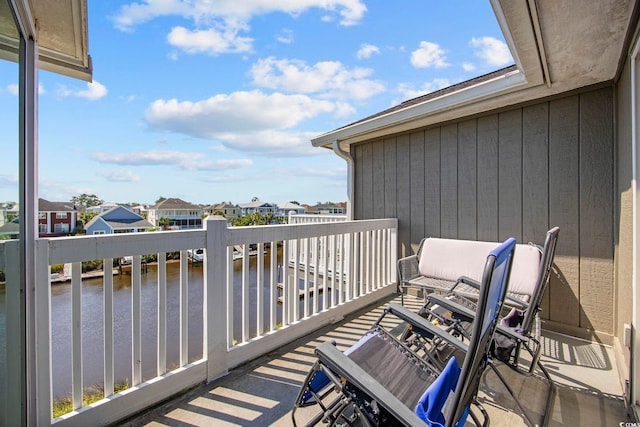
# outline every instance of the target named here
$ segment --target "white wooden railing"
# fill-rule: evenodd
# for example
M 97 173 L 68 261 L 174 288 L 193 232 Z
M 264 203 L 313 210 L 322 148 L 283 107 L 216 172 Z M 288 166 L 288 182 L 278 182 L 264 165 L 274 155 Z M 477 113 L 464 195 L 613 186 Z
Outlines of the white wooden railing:
M 396 278 L 397 219 L 392 219 L 247 227 L 229 227 L 222 217 L 209 217 L 204 223 L 204 229 L 179 231 L 41 239 L 35 242 L 38 262 L 35 303 L 38 336 L 35 357 L 39 425 L 99 425 L 112 423 L 196 384 L 225 375 L 228 370 L 280 347 L 371 303 L 394 291 Z M 89 406 L 83 406 L 83 344 L 82 261 L 103 260 L 104 265 L 111 266 L 113 259 L 131 255 L 131 371 L 130 388 L 114 394 L 114 307 L 112 274 L 105 274 L 103 280 L 104 374 L 104 399 Z M 51 412 L 51 335 L 51 302 L 50 265 L 72 264 L 71 285 L 71 324 L 72 391 L 73 411 L 52 421 Z M 157 346 L 157 377 L 143 381 L 141 366 L 142 355 L 141 280 L 143 254 L 158 254 L 157 281 Z M 193 361 L 188 360 L 187 315 L 189 311 L 187 294 L 189 286 L 187 249 L 204 248 L 202 359 Z M 178 366 L 169 368 L 167 364 L 167 296 L 166 253 L 180 251 L 179 337 L 180 353 Z M 0 258 L 12 259 L 15 245 L 0 251 Z M 280 259 L 293 262 L 278 263 L 277 250 L 283 251 Z M 234 248 L 241 248 L 242 257 L 234 256 Z M 240 297 L 241 304 L 233 304 L 236 294 Z

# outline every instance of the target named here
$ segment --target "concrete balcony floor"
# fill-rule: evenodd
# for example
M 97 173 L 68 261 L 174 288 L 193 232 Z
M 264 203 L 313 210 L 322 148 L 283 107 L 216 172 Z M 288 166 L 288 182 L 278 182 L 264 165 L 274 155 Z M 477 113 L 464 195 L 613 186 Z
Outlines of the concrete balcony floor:
M 126 422 L 130 426 L 225 426 L 292 426 L 291 411 L 293 402 L 305 377 L 314 361 L 314 348 L 322 342 L 333 340 L 341 350 L 348 348 L 362 336 L 379 316 L 383 307 L 390 301 L 399 302 L 398 297 L 383 301 L 367 310 L 356 313 L 331 327 L 324 328 L 275 352 L 231 372 L 225 377 L 187 392 Z M 633 422 L 627 415 L 622 397 L 622 390 L 617 377 L 614 355 L 611 348 L 543 330 L 543 351 L 542 362 L 550 373 L 557 387 L 549 421 L 549 426 L 617 426 L 621 422 Z M 491 426 L 527 426 L 522 413 L 493 371 L 488 368 L 480 386 L 479 399 L 489 414 Z M 525 377 L 503 365 L 498 367 L 536 424 L 540 422 L 548 388 L 539 376 Z M 296 416 L 299 426 L 314 414 L 318 405 L 297 410 Z M 417 299 L 405 298 L 405 305 L 417 310 L 420 303 Z M 399 323 L 387 316 L 385 326 L 400 329 Z

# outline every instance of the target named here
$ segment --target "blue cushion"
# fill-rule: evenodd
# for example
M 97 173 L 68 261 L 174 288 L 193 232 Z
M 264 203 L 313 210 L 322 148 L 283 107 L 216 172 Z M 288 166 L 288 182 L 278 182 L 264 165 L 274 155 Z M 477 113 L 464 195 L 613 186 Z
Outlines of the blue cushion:
M 436 379 L 427 389 L 418 402 L 415 409 L 416 415 L 424 421 L 428 426 L 442 426 L 446 423 L 443 413 L 443 409 L 450 395 L 454 394 L 461 370 L 456 361 L 455 357 L 452 357 L 442 372 Z M 469 409 L 468 406 L 455 426 L 463 426 L 466 421 Z

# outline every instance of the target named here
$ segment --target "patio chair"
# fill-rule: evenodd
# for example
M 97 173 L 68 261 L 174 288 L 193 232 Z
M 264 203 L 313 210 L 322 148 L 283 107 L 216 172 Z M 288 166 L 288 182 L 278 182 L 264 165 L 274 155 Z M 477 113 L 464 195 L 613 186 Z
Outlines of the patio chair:
M 540 313 L 543 297 L 549 282 L 559 231 L 557 226 L 547 232 L 545 243 L 541 250 L 540 266 L 534 287 L 530 294 L 522 294 L 528 298 L 519 299 L 506 296 L 503 307 L 511 308 L 509 313 L 502 318 L 498 324 L 491 348 L 492 356 L 525 375 L 532 375 L 537 367 L 541 371 L 549 386 L 545 414 L 547 416 L 555 391 L 555 385 L 544 365 L 540 363 L 541 341 Z M 418 313 L 427 320 L 446 326 L 448 331 L 464 340 L 471 337 L 475 318 L 476 302 L 473 297 L 480 287 L 478 283 L 466 277 L 461 277 L 458 282 L 446 296 L 431 294 L 427 296 L 424 307 Z M 442 367 L 458 349 L 437 337 L 429 337 L 413 334 L 409 325 L 402 336 L 404 340 L 424 350 L 431 361 Z M 535 424 L 529 418 L 504 377 L 492 364 L 492 367 L 520 408 L 530 424 Z M 531 354 L 530 365 L 523 370 L 520 366 L 520 355 L 522 346 Z M 511 278 L 513 280 L 518 259 L 516 251 Z M 425 345 L 425 337 L 429 344 Z
M 297 425 L 295 416 L 297 407 L 318 404 L 321 411 L 306 424 L 313 425 L 321 422 L 333 425 L 340 423 L 351 425 L 357 420 L 366 425 L 463 425 L 469 415 L 477 425 L 488 425 L 488 415 L 476 400 L 479 383 L 487 363 L 489 347 L 506 291 L 506 285 L 511 269 L 516 239 L 509 239 L 490 253 L 486 260 L 471 339 L 467 345 L 402 306 L 390 304 L 375 325 L 359 342 L 343 353 L 330 343 L 323 343 L 316 350 L 317 360 L 307 377 L 296 399 L 292 413 L 293 424 Z M 379 325 L 381 320 L 386 314 L 392 314 L 409 323 L 415 332 L 446 339 L 465 354 L 461 369 L 453 357 L 442 370 L 436 368 Z M 483 424 L 470 408 L 472 403 L 480 409 L 484 419 Z
M 528 282 L 532 285 L 519 286 L 516 292 L 508 292 L 514 289 L 514 282 L 530 269 L 520 268 L 517 248 L 511 277 L 503 306 L 511 311 L 501 319 L 498 328 L 498 337 L 494 346 L 494 357 L 518 367 L 521 349 L 524 344 L 534 356 L 527 370 L 531 374 L 539 360 L 540 352 L 540 316 L 541 306 L 550 278 L 560 227 L 555 227 L 547 232 L 544 245 L 538 248 L 541 255 L 536 279 Z M 443 324 L 448 325 L 469 339 L 471 332 L 470 324 L 473 320 L 479 285 L 475 280 L 461 276 L 446 296 L 431 294 L 426 297 L 424 306 L 420 312 L 425 317 L 436 318 Z M 526 278 L 521 278 L 520 282 L 527 282 Z
M 455 293 L 477 299 L 477 286 L 487 254 L 493 249 L 498 246 L 499 242 L 461 240 L 459 239 L 425 238 L 420 243 L 415 254 L 398 260 L 398 288 L 404 303 L 404 295 L 408 289 L 417 289 L 427 296 L 433 293 L 447 295 L 455 289 Z M 524 309 L 530 304 L 532 295 L 543 279 L 543 266 L 549 251 L 555 251 L 555 240 L 549 245 L 548 239 L 551 234 L 556 240 L 559 228 L 555 227 L 548 231 L 544 248 L 530 242 L 526 244 L 517 244 L 516 249 L 512 277 L 505 301 L 506 306 Z

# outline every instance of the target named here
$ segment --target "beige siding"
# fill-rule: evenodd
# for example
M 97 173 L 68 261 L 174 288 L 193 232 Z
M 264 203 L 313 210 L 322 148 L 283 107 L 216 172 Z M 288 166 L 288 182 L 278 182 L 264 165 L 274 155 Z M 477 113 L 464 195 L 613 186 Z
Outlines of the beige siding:
M 543 242 L 546 230 L 555 225 L 561 226 L 554 274 L 545 302 L 543 316 L 555 324 L 595 331 L 610 337 L 614 332 L 613 310 L 614 294 L 613 278 L 614 218 L 613 175 L 614 168 L 613 121 L 613 91 L 610 86 L 591 91 L 498 112 L 356 145 L 351 149 L 356 163 L 355 208 L 356 218 L 369 218 L 396 213 L 399 220 L 399 256 L 412 253 L 422 237 L 429 236 L 497 241 L 514 235 L 519 241 Z M 371 153 L 380 153 L 384 158 L 376 161 L 371 159 Z M 373 206 L 372 200 L 385 206 Z M 385 185 L 371 185 L 375 181 Z

